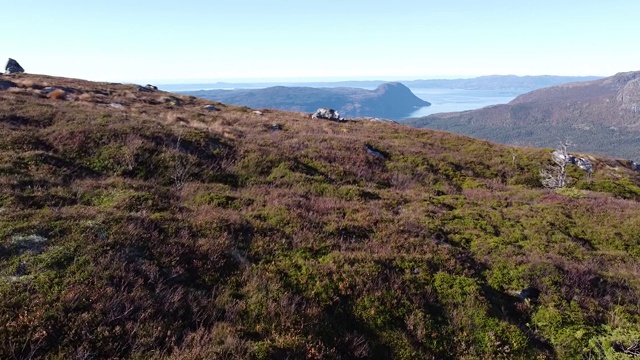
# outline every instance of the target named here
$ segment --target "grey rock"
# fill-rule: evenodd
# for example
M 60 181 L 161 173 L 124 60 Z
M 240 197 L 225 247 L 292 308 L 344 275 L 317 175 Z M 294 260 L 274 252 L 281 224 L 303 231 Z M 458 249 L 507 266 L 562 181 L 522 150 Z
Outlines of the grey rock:
M 570 154 L 566 154 L 566 155 L 561 152 L 556 150 L 552 154 L 554 160 L 558 163 L 564 162 L 576 165 L 583 170 L 589 173 L 593 172 L 593 164 L 589 160 L 575 156 Z
M 557 162 L 563 162 L 574 164 L 575 162 L 575 157 L 572 155 L 568 154 L 564 155 L 561 151 L 556 150 L 552 152 L 553 159 Z
M 263 115 L 263 112 L 261 111 L 255 110 L 257 111 L 253 111 L 254 114 L 262 116 L 260 115 Z
M 0 90 L 6 90 L 12 87 L 16 87 L 17 85 L 14 83 L 10 81 L 2 80 L 0 80 Z
M 110 103 L 109 106 L 116 109 L 124 109 L 125 107 L 124 105 L 117 103 Z
M 24 252 L 33 253 L 39 253 L 43 251 L 45 244 L 49 239 L 39 235 L 33 234 L 24 236 L 22 235 L 17 235 L 12 237 L 10 243 L 19 253 L 26 253 Z
M 589 161 L 585 159 L 581 158 L 575 158 L 575 160 L 574 164 L 576 165 L 583 170 L 589 173 L 591 173 L 593 169 L 593 164 Z
M 42 92 L 45 94 L 47 94 L 57 89 L 58 88 L 52 87 L 46 87 L 42 89 Z
M 370 155 L 378 159 L 385 159 L 385 156 L 378 150 L 372 147 L 371 145 L 367 144 L 366 143 L 365 148 L 366 152 Z
M 275 131 L 280 131 L 284 128 L 281 127 L 283 126 L 277 123 L 275 123 L 271 125 L 271 129 Z
M 184 103 L 178 98 L 173 96 L 169 96 L 165 98 L 164 99 L 164 103 L 168 104 L 172 106 L 180 106 Z
M 9 58 L 5 68 L 5 70 L 7 74 L 16 73 L 24 73 L 25 70 L 23 69 L 17 61 L 11 58 Z
M 204 108 L 202 109 L 209 111 L 219 111 L 221 110 L 213 105 L 206 105 L 202 107 Z
M 137 91 L 142 92 L 153 92 L 158 90 L 159 89 L 155 86 L 150 84 L 148 84 L 144 86 L 137 85 Z
M 344 119 L 342 119 L 337 111 L 333 109 L 325 108 L 320 108 L 312 115 L 312 119 L 323 119 L 335 121 L 341 121 Z
M 632 170 L 639 171 L 640 171 L 640 164 L 633 161 L 632 160 L 630 166 Z

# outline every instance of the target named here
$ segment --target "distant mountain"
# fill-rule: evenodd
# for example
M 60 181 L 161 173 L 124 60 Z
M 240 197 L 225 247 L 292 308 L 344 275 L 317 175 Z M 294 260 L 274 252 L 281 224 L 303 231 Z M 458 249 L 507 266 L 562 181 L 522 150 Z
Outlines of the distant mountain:
M 573 82 L 597 80 L 601 77 L 589 76 L 578 77 L 576 76 L 553 76 L 549 75 L 537 76 L 494 75 L 493 75 L 466 79 L 449 79 L 417 80 L 404 83 L 411 88 L 442 88 L 453 89 L 476 90 L 502 90 L 529 91 L 551 86 Z
M 640 160 L 640 71 L 620 73 L 614 76 L 592 81 L 571 83 L 537 90 L 517 97 L 508 104 L 491 106 L 471 111 L 435 114 L 423 118 L 409 119 L 404 123 L 415 126 L 450 131 L 504 143 L 551 147 L 555 147 L 560 141 L 568 137 L 576 151 L 592 152 L 633 159 Z
M 460 79 L 438 79 L 406 80 L 401 82 L 411 89 L 420 88 L 429 88 L 473 90 L 496 90 L 515 91 L 523 93 L 541 88 L 572 82 L 596 80 L 602 78 L 594 76 L 553 76 L 549 75 L 535 76 L 492 75 L 472 78 Z M 320 81 L 312 82 L 260 82 L 248 83 L 224 82 L 189 84 L 164 84 L 158 86 L 166 91 L 178 92 L 217 89 L 256 89 L 276 86 L 299 87 L 331 88 L 340 87 L 373 88 L 389 82 L 382 80 L 367 80 L 361 81 L 353 80 L 349 81 L 325 82 Z
M 261 89 L 215 90 L 208 90 L 184 92 L 186 94 L 230 104 L 252 107 L 304 112 L 313 112 L 322 107 L 328 107 L 338 110 L 343 117 L 375 117 L 395 119 L 405 117 L 417 108 L 431 105 L 430 103 L 419 98 L 413 94 L 409 88 L 398 82 L 380 84 L 375 90 L 368 90 L 348 87 L 332 88 L 294 87 L 277 86 Z

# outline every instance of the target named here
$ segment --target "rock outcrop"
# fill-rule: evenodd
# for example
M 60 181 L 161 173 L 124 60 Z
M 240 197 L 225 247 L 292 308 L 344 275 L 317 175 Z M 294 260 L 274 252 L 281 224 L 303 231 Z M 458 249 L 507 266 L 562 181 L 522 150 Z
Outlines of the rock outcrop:
M 640 78 L 638 78 L 628 82 L 619 92 L 615 100 L 619 103 L 621 109 L 632 112 L 634 114 L 640 114 Z
M 312 115 L 312 119 L 324 119 L 334 121 L 340 121 L 344 120 L 340 117 L 340 115 L 336 110 L 328 108 L 320 108 L 313 114 Z
M 588 160 L 584 158 L 577 157 L 573 155 L 569 154 L 565 155 L 561 152 L 556 150 L 552 154 L 555 161 L 558 162 L 566 161 L 566 163 L 573 164 L 577 166 L 588 173 L 591 173 L 593 170 L 593 164 Z
M 5 70 L 7 74 L 16 73 L 22 73 L 25 71 L 15 59 L 9 58 L 5 68 Z
M 377 149 L 373 147 L 369 144 L 365 144 L 365 151 L 370 155 L 378 159 L 385 159 L 386 157 L 382 152 L 382 151 Z
M 0 80 L 0 90 L 6 90 L 12 87 L 15 87 L 16 85 L 16 84 L 10 81 L 4 80 Z
M 148 84 L 144 86 L 137 85 L 137 91 L 144 92 L 151 92 L 156 91 L 158 90 L 157 86 L 151 85 L 152 84 Z
M 213 105 L 206 105 L 202 107 L 204 108 L 203 109 L 207 111 L 220 111 L 220 109 Z

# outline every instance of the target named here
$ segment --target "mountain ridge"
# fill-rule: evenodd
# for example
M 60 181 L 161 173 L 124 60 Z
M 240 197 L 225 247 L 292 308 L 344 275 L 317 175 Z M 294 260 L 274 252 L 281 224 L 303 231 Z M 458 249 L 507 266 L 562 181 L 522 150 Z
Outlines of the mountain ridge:
M 515 89 L 521 91 L 534 90 L 540 88 L 569 82 L 595 80 L 603 77 L 595 76 L 574 76 L 540 75 L 519 76 L 515 75 L 489 75 L 477 77 L 454 79 L 429 79 L 407 80 L 394 80 L 410 87 L 439 88 L 474 90 L 502 90 L 511 91 Z M 274 86 L 301 87 L 343 87 L 374 88 L 384 83 L 394 81 L 376 80 L 349 80 L 343 81 L 324 82 L 320 81 L 304 81 L 296 82 L 288 81 L 256 82 L 244 82 L 238 83 L 226 82 L 183 84 L 163 84 L 159 86 L 168 91 L 190 91 L 218 89 L 264 88 Z M 181 90 L 185 85 L 194 88 L 189 90 Z
M 422 127 L 429 127 L 445 130 L 451 130 L 500 142 L 528 144 L 538 146 L 554 147 L 565 137 L 571 138 L 577 151 L 594 152 L 633 159 L 640 159 L 640 152 L 634 140 L 640 130 L 640 97 L 639 82 L 640 72 L 623 72 L 607 78 L 585 82 L 571 83 L 537 90 L 518 96 L 508 104 L 492 106 L 476 110 L 454 113 L 435 114 L 419 119 L 407 120 L 407 124 Z

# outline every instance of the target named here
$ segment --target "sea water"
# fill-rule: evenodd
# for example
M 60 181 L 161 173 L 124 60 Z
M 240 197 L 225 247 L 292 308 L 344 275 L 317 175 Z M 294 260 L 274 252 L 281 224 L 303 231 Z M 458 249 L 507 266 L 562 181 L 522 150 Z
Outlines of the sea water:
M 522 93 L 517 91 L 491 90 L 471 90 L 455 89 L 433 88 L 411 88 L 412 92 L 418 97 L 431 103 L 431 106 L 419 108 L 404 118 L 412 118 L 421 117 L 436 113 L 449 112 L 455 112 L 478 109 L 486 106 L 500 104 L 506 104 Z

